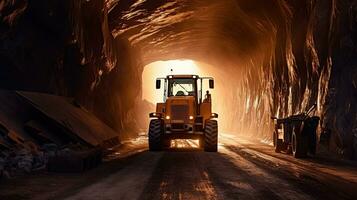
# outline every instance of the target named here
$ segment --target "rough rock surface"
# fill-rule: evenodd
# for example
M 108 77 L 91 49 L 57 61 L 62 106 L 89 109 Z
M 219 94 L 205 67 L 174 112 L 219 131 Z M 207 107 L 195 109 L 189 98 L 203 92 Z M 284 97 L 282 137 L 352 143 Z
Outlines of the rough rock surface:
M 138 60 L 131 59 L 132 55 L 126 39 L 113 38 L 107 24 L 107 11 L 103 0 L 49 1 L 6 0 L 0 2 L 0 71 L 0 82 L 1 88 L 45 92 L 61 95 L 76 97 L 80 103 L 92 111 L 115 130 L 123 130 L 127 120 L 126 116 L 129 109 L 133 107 L 133 99 L 138 95 L 140 82 L 130 82 L 134 89 L 130 91 L 126 90 L 128 82 L 134 76 L 127 76 L 128 73 L 136 74 Z

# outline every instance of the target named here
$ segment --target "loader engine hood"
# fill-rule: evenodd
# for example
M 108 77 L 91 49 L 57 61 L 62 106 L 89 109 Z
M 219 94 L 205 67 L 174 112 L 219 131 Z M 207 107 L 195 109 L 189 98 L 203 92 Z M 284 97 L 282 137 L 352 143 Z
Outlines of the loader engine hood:
M 196 114 L 196 100 L 194 96 L 187 96 L 179 97 L 175 96 L 173 97 L 169 97 L 166 101 L 166 118 L 165 116 L 166 123 L 192 123 L 194 122 L 194 118 Z

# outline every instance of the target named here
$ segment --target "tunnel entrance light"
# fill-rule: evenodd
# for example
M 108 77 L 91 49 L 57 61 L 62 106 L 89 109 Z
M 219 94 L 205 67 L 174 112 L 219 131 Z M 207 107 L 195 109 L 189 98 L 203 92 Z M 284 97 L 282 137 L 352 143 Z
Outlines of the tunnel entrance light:
M 162 96 L 158 90 L 166 90 L 163 86 L 165 79 L 169 74 L 168 78 L 171 79 L 173 75 L 182 74 L 201 74 L 199 67 L 194 60 L 169 60 L 167 61 L 157 61 L 149 64 L 144 67 L 142 79 L 142 99 L 145 99 L 152 103 L 159 102 L 163 101 Z M 153 84 L 156 80 L 156 86 L 154 89 Z M 155 79 L 158 77 L 165 77 L 161 79 Z

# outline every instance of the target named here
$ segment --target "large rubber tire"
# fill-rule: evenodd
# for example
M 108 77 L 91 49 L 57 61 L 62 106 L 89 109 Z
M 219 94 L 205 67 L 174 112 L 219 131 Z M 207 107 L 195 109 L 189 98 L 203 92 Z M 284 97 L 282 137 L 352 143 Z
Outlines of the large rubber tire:
M 163 124 L 162 120 L 158 119 L 154 119 L 150 121 L 149 130 L 149 150 L 152 151 L 160 151 L 162 148 L 162 143 L 161 139 L 163 131 Z
M 208 152 L 217 152 L 218 140 L 218 124 L 216 120 L 207 120 L 206 123 L 204 131 L 204 150 Z
M 301 127 L 303 127 L 303 123 L 300 127 L 296 127 L 294 129 L 292 135 L 291 143 L 293 156 L 296 158 L 303 158 L 307 156 L 308 148 L 308 137 L 304 135 L 300 128 Z

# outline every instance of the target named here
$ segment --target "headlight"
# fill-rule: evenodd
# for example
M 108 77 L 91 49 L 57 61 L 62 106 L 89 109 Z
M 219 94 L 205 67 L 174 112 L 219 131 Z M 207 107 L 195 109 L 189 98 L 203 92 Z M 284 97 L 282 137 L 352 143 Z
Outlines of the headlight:
M 218 118 L 218 114 L 216 113 L 212 113 L 211 116 L 213 118 Z
M 169 120 L 170 118 L 170 116 L 166 116 L 166 119 Z
M 189 116 L 189 119 L 192 120 L 195 118 L 193 116 Z

